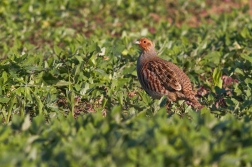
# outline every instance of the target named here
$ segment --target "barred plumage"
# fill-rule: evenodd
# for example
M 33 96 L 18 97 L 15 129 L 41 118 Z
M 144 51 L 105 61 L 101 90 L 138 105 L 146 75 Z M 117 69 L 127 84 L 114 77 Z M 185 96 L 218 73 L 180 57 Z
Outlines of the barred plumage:
M 160 98 L 164 95 L 166 95 L 169 101 L 174 101 L 182 99 L 192 102 L 193 106 L 199 110 L 202 106 L 195 97 L 195 93 L 192 89 L 192 86 L 190 80 L 186 74 L 178 67 L 174 64 L 158 57 L 153 44 L 149 39 L 145 38 L 141 38 L 140 40 L 135 43 L 139 45 L 140 49 L 141 47 L 142 52 L 138 59 L 137 64 L 137 72 L 139 81 L 143 88 L 148 94 L 154 98 Z

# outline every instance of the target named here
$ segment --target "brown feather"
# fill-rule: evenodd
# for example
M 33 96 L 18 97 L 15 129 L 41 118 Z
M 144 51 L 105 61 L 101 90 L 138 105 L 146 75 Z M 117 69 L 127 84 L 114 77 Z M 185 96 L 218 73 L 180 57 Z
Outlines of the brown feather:
M 141 38 L 137 43 L 142 50 L 142 52 L 138 59 L 137 66 L 137 70 L 138 76 L 140 83 L 144 89 L 148 94 L 154 98 L 159 98 L 166 95 L 170 101 L 174 101 L 182 99 L 192 102 L 194 107 L 198 109 L 202 107 L 195 96 L 195 92 L 192 90 L 192 86 L 190 80 L 186 74 L 178 67 L 174 64 L 158 57 L 157 56 L 154 46 L 150 40 L 146 38 Z

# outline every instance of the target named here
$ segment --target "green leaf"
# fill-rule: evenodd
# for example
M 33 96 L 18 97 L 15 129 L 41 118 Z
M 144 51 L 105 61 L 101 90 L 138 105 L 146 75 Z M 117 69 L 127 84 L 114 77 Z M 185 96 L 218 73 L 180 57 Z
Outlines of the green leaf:
M 56 45 L 54 47 L 54 51 L 56 55 L 60 55 L 62 53 L 62 49 Z
M 251 29 L 250 29 L 246 26 L 245 25 L 243 29 L 242 29 L 241 33 L 240 33 L 243 38 L 248 39 L 252 39 Z
M 27 115 L 24 120 L 23 124 L 22 125 L 22 131 L 26 131 L 30 126 L 31 124 L 30 117 L 31 116 Z
M 217 65 L 219 64 L 221 57 L 221 56 L 220 52 L 214 51 L 213 51 L 208 54 L 209 55 L 204 56 L 203 60 L 207 62 L 205 63 L 208 64 L 212 66 Z
M 0 98 L 0 103 L 5 103 L 9 102 L 10 98 Z
M 239 55 L 244 59 L 250 61 L 248 62 L 252 63 L 252 54 L 248 55 L 244 54 Z
M 223 81 L 221 77 L 222 77 L 222 70 L 221 72 L 220 68 L 215 68 L 213 74 L 212 78 L 213 76 L 214 85 L 220 87 L 218 88 L 222 88 L 222 85 Z
M 90 61 L 88 61 L 90 65 L 95 66 L 97 62 L 96 61 L 97 57 L 98 56 L 94 55 L 88 60 Z
M 8 76 L 6 72 L 4 70 L 2 74 L 3 82 L 4 83 L 8 80 Z

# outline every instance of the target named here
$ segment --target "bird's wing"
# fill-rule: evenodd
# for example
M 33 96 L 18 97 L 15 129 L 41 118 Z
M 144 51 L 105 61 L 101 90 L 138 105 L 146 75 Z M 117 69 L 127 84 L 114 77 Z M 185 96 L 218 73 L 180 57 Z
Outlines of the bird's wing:
M 151 75 L 155 75 L 163 86 L 168 90 L 173 90 L 180 91 L 182 88 L 181 83 L 180 85 L 178 77 L 176 74 L 166 62 L 160 61 L 154 60 L 156 61 L 149 61 L 149 62 L 145 64 L 145 69 L 149 71 Z

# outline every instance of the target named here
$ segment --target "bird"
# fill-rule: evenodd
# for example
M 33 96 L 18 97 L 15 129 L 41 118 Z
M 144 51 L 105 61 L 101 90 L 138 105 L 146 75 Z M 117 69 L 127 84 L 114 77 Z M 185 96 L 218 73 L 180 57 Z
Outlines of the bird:
M 159 99 L 163 96 L 167 96 L 168 102 L 174 102 L 178 100 L 184 100 L 190 102 L 195 109 L 201 109 L 203 106 L 199 102 L 195 95 L 197 94 L 193 91 L 191 82 L 188 76 L 176 65 L 159 57 L 158 56 L 154 45 L 150 39 L 144 37 L 134 42 L 140 47 L 141 52 L 138 58 L 137 63 L 137 73 L 138 79 L 142 87 L 148 95 L 155 99 Z

